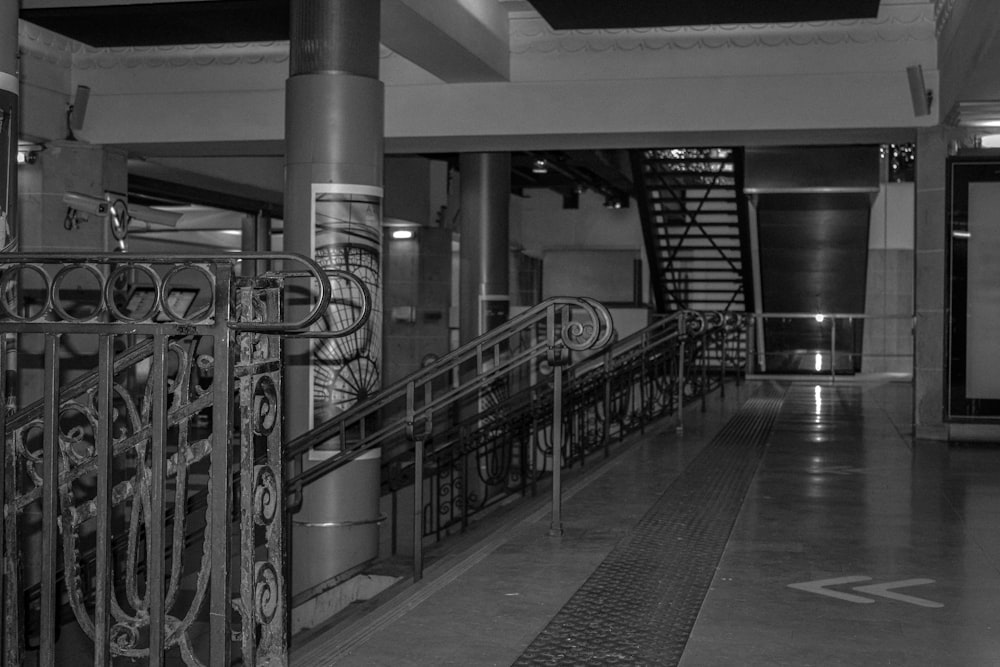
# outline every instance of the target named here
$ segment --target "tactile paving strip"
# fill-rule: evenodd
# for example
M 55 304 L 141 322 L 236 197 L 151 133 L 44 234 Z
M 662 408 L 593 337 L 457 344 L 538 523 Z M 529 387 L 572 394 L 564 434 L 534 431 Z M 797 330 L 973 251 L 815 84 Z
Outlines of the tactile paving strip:
M 781 397 L 760 397 L 749 400 L 647 512 L 634 529 L 616 547 L 517 660 L 514 665 L 674 665 L 678 663 L 752 479 L 764 452 L 766 440 L 783 401 Z

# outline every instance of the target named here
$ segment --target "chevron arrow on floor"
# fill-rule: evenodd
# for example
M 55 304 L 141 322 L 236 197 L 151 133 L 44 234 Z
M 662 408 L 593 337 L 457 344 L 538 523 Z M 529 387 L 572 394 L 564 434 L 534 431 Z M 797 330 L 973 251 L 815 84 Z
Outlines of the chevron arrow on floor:
M 892 589 L 935 583 L 933 579 L 925 578 L 916 578 L 881 584 L 877 584 L 855 587 L 854 590 L 860 592 L 883 597 L 924 607 L 933 608 L 942 608 L 944 604 L 922 598 L 898 593 L 891 592 Z
M 872 604 L 877 600 L 865 596 L 833 590 L 829 587 L 868 581 L 872 581 L 871 577 L 860 575 L 856 575 L 789 584 L 788 587 L 799 590 L 859 604 Z M 929 608 L 941 608 L 943 604 L 924 598 L 893 592 L 895 589 L 934 583 L 935 580 L 926 578 L 915 578 L 879 584 L 852 587 L 854 591 Z

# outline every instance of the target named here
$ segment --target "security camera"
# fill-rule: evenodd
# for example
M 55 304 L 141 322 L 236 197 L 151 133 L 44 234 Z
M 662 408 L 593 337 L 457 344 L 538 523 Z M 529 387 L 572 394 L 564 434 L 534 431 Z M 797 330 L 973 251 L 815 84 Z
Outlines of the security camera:
M 63 197 L 63 201 L 68 207 L 80 212 L 95 215 L 104 216 L 108 214 L 108 203 L 103 199 L 91 196 L 73 192 L 66 192 Z

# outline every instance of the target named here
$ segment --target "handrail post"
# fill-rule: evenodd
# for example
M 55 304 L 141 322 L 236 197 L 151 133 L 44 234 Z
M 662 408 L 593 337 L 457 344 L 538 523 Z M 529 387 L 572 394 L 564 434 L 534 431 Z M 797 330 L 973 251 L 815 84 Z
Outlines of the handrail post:
M 708 378 L 709 348 L 712 334 L 706 331 L 703 336 L 701 372 L 701 412 L 705 412 L 707 408 Z
M 549 536 L 560 536 L 563 532 L 561 517 L 561 487 L 562 443 L 563 438 L 562 427 L 562 359 L 556 357 L 553 370 L 553 390 L 552 457 L 553 474 L 551 520 L 549 532 Z
M 676 433 L 682 433 L 684 430 L 684 395 L 685 373 L 684 365 L 685 360 L 686 337 L 682 331 L 680 339 L 678 350 L 677 387 L 676 386 L 678 424 L 676 428 Z
M 836 347 L 836 329 L 837 319 L 834 315 L 831 319 L 831 354 L 830 365 L 831 383 L 835 383 L 836 379 L 835 365 Z
M 640 434 L 645 434 L 647 403 L 646 399 L 647 397 L 646 384 L 648 376 L 647 371 L 647 363 L 646 354 L 642 354 L 640 358 L 639 389 L 639 412 Z M 645 343 L 643 346 L 645 350 Z
M 726 370 L 726 353 L 728 342 L 728 328 L 724 321 L 723 325 L 720 332 L 720 351 L 720 396 L 724 398 L 725 396 Z
M 412 526 L 413 530 L 412 540 L 413 560 L 413 578 L 415 582 L 422 578 L 423 563 L 422 552 L 423 504 L 423 479 L 425 438 L 426 434 L 423 430 L 418 434 L 415 425 L 415 382 L 409 381 L 406 387 L 406 431 L 408 438 L 414 442 L 414 478 Z
M 604 408 L 604 415 L 602 433 L 606 459 L 609 455 L 609 448 L 611 421 L 611 369 L 612 359 L 610 350 L 604 353 L 603 384 L 604 394 L 603 398 Z
M 422 437 L 414 440 L 414 469 L 413 520 L 413 578 L 415 582 L 420 581 L 422 577 L 423 566 L 422 549 L 423 507 L 423 493 L 424 441 Z

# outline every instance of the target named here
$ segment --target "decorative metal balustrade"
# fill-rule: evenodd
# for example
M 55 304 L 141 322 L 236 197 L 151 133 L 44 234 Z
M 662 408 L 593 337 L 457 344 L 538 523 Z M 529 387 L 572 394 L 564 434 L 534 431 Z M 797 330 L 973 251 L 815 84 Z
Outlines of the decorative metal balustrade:
M 1 473 L 4 599 L 3 664 L 20 665 L 31 652 L 47 667 L 67 659 L 106 666 L 124 658 L 159 665 L 176 660 L 188 665 L 287 664 L 287 500 L 294 511 L 304 487 L 373 448 L 383 451 L 383 492 L 394 499 L 409 492 L 411 522 L 402 510 L 392 513 L 392 544 L 411 546 L 416 577 L 420 577 L 424 544 L 454 532 L 503 500 L 547 488 L 552 494 L 552 531 L 561 531 L 561 472 L 609 451 L 610 443 L 700 398 L 746 369 L 748 320 L 735 314 L 679 313 L 615 344 L 610 314 L 602 305 L 585 298 L 550 299 L 284 446 L 281 442 L 281 337 L 306 330 L 330 303 L 330 281 L 348 281 L 354 293 L 367 294 L 357 279 L 296 256 L 267 253 L 207 257 L 7 255 L 0 267 L 0 393 L 9 403 L 0 418 L 5 447 Z M 300 322 L 283 322 L 280 310 L 287 288 L 307 278 L 322 286 L 311 314 Z M 239 261 L 280 260 L 303 269 L 241 279 L 236 272 Z M 333 457 L 308 469 L 303 461 L 312 449 L 335 449 Z M 371 304 L 364 300 L 359 320 L 322 336 L 346 335 L 362 324 Z
M 4 454 L 0 479 L 2 498 L 3 605 L 2 662 L 10 666 L 24 664 L 28 652 L 36 652 L 39 665 L 80 664 L 111 665 L 119 659 L 139 659 L 153 666 L 179 659 L 186 665 L 229 665 L 235 655 L 244 665 L 287 664 L 283 459 L 281 453 L 281 336 L 307 329 L 328 308 L 332 281 L 348 281 L 360 295 L 368 292 L 350 273 L 325 271 L 310 260 L 287 253 L 211 256 L 65 255 L 5 254 L 0 265 L 0 393 L 8 402 L 0 417 Z M 298 323 L 281 320 L 286 280 L 318 283 L 318 298 L 311 313 Z M 251 279 L 237 276 L 239 261 L 282 261 L 287 269 Z M 371 306 L 365 299 L 359 321 L 344 326 L 360 327 Z
M 610 444 L 662 417 L 676 415 L 682 426 L 681 405 L 700 400 L 746 370 L 750 318 L 742 314 L 684 312 L 660 319 L 648 328 L 611 345 L 611 318 L 602 305 L 586 299 L 551 299 L 386 389 L 374 399 L 359 405 L 289 444 L 289 493 L 301 499 L 301 488 L 371 450 L 380 448 L 383 465 L 382 492 L 391 508 L 388 524 L 393 551 L 412 554 L 415 578 L 421 578 L 424 544 L 465 528 L 478 515 L 514 495 L 534 495 L 542 484 L 552 493 L 551 531 L 561 531 L 561 473 L 595 455 L 608 455 Z M 304 463 L 312 448 L 329 448 L 337 453 L 311 468 Z
M 287 444 L 289 472 L 288 485 L 293 509 L 301 500 L 303 488 L 365 453 L 380 449 L 390 485 L 411 487 L 414 491 L 412 532 L 415 577 L 421 577 L 426 484 L 436 485 L 438 495 L 431 500 L 437 513 L 452 512 L 465 503 L 482 506 L 489 504 L 494 488 L 510 469 L 509 448 L 492 438 L 485 446 L 474 446 L 472 438 L 491 430 L 499 433 L 507 428 L 511 400 L 537 384 L 542 373 L 551 372 L 556 397 L 560 395 L 563 369 L 576 353 L 604 347 L 613 337 L 612 319 L 604 306 L 588 298 L 550 298 L 415 373 Z M 561 399 L 555 398 L 552 442 L 561 442 Z M 454 441 L 445 436 L 457 423 L 459 431 L 470 433 L 459 441 L 464 453 L 456 458 Z M 327 460 L 307 468 L 306 460 L 313 449 L 331 451 Z M 463 490 L 456 505 L 444 500 L 442 486 Z M 554 447 L 552 469 L 558 471 L 560 448 Z M 554 503 L 553 524 L 559 524 L 558 503 Z M 540 462 L 523 460 L 516 465 L 536 467 Z M 394 514 L 394 537 L 399 522 Z M 407 480 L 423 480 L 417 485 Z

